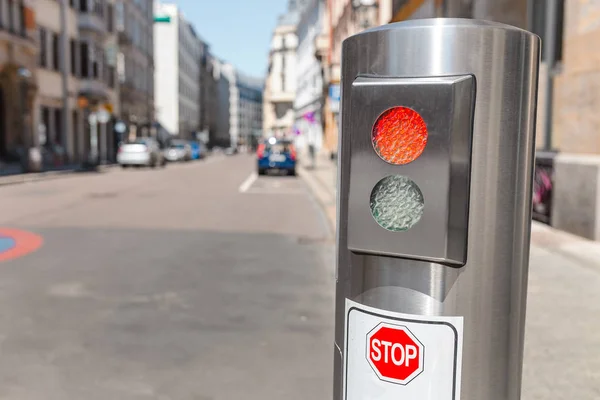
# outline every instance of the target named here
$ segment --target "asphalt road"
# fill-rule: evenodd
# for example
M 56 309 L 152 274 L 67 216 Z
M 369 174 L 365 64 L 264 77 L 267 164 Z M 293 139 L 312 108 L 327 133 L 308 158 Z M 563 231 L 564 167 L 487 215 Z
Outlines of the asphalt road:
M 43 238 L 43 246 L 31 254 L 0 262 L 0 399 L 33 399 L 166 399 L 222 400 L 241 399 L 323 399 L 331 397 L 334 250 L 328 226 L 320 208 L 300 179 L 291 177 L 254 177 L 252 157 L 237 155 L 153 170 L 116 170 L 100 174 L 80 174 L 56 180 L 0 187 L 0 226 L 36 233 Z

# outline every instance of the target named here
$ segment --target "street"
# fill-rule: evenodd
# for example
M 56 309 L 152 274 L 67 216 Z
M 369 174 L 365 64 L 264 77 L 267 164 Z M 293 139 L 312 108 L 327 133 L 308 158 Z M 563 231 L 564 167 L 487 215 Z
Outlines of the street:
M 334 244 L 331 225 L 336 215 L 328 206 L 334 197 L 334 165 L 323 159 L 315 171 L 304 171 L 299 177 L 255 175 L 255 158 L 247 155 L 220 156 L 196 162 L 171 165 L 164 169 L 108 169 L 103 173 L 66 175 L 56 179 L 0 187 L 0 206 L 5 211 L 0 219 L 0 398 L 5 399 L 252 399 L 331 399 L 333 318 Z M 600 349 L 597 332 L 600 309 L 600 245 L 534 223 L 532 238 L 523 383 L 523 400 L 596 399 L 600 396 Z M 25 242 L 22 253 L 7 251 L 6 232 Z
M 326 219 L 302 180 L 290 176 L 253 178 L 254 159 L 246 154 L 231 157 L 217 156 L 198 162 L 168 166 L 164 169 L 111 170 L 101 174 L 74 174 L 60 179 L 0 187 L 1 226 L 35 233 L 43 238 L 43 244 L 37 251 L 0 263 L 0 399 L 325 399 L 331 395 L 332 363 L 334 247 Z

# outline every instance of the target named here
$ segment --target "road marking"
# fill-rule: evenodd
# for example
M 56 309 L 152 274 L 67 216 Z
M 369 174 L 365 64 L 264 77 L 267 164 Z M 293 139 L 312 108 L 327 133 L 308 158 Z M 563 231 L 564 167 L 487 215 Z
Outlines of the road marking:
M 0 262 L 9 260 L 20 257 L 38 250 L 43 245 L 43 239 L 42 237 L 31 232 L 23 231 L 15 229 L 4 228 L 0 228 Z
M 248 191 L 248 190 L 257 179 L 258 175 L 254 172 L 240 185 L 239 190 L 240 193 L 244 193 Z

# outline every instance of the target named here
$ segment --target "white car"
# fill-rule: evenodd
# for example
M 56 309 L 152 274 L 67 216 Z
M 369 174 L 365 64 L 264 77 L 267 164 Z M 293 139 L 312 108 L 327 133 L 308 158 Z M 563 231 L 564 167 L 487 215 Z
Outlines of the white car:
M 165 151 L 165 155 L 166 159 L 170 162 L 189 161 L 192 159 L 192 152 L 190 144 L 186 142 L 182 141 L 173 141 L 169 147 Z
M 131 142 L 125 142 L 119 147 L 117 155 L 117 161 L 119 165 L 124 168 L 131 166 L 146 166 L 150 167 L 163 166 L 167 163 L 162 152 L 159 144 L 156 140 L 149 138 L 138 138 Z

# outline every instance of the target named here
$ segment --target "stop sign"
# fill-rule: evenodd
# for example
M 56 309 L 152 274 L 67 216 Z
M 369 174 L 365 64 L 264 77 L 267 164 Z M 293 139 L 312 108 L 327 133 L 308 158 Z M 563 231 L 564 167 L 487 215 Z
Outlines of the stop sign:
M 367 334 L 367 360 L 374 371 L 381 380 L 402 385 L 406 385 L 421 373 L 424 369 L 424 347 L 407 327 L 385 323 L 381 323 Z

